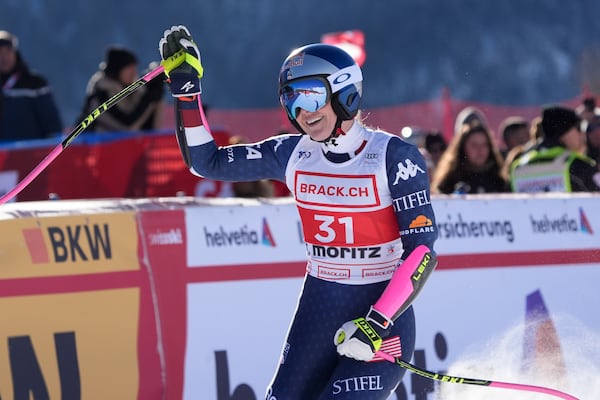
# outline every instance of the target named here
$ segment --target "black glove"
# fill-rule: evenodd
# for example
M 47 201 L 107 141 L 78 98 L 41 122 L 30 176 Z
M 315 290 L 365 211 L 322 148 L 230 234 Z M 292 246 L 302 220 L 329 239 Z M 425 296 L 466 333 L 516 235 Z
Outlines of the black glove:
M 159 48 L 165 75 L 168 77 L 168 81 L 171 92 L 174 97 L 193 96 L 201 93 L 200 79 L 203 74 L 203 68 L 200 61 L 200 53 L 189 32 L 185 26 L 179 25 L 165 31 L 163 37 L 159 42 Z

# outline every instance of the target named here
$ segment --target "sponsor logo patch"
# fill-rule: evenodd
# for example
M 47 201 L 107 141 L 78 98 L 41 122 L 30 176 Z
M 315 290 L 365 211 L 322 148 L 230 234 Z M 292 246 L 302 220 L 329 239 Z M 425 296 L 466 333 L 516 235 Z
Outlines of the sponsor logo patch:
M 397 185 L 401 179 L 403 181 L 408 181 L 409 179 L 414 178 L 418 174 L 422 174 L 426 172 L 417 164 L 415 164 L 411 159 L 406 159 L 404 163 L 400 161 L 397 165 L 398 170 L 396 173 L 395 179 L 392 185 Z
M 333 207 L 365 207 L 380 206 L 380 201 L 376 189 L 375 176 L 371 175 L 327 175 L 323 174 L 298 171 L 296 174 L 295 185 L 295 193 L 297 201 L 300 203 Z

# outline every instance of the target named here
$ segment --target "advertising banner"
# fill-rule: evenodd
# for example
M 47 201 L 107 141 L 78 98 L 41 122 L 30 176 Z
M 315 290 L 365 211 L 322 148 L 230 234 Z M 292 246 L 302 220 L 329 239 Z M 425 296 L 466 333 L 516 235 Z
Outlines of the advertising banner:
M 140 298 L 139 289 L 130 288 L 89 292 L 10 297 L 0 297 L 0 335 L 6 346 L 0 346 L 0 368 L 3 372 L 0 376 L 0 391 L 2 398 L 17 399 L 33 398 L 38 399 L 115 399 L 136 398 L 139 384 L 137 350 Z
M 137 249 L 137 236 L 134 212 L 128 213 L 106 213 L 102 214 L 18 219 L 3 221 L 3 229 L 11 234 L 0 235 L 0 250 L 2 254 L 3 266 L 0 270 L 0 279 L 70 275 L 132 271 L 139 269 L 136 253 Z
M 600 302 L 600 294 L 592 287 L 600 278 L 600 219 L 594 211 L 598 198 L 591 196 L 577 198 L 475 198 L 433 198 L 437 219 L 439 266 L 414 304 L 417 317 L 417 340 L 413 364 L 432 371 L 446 372 L 456 364 L 486 354 L 485 363 L 476 358 L 483 367 L 459 370 L 471 377 L 537 384 L 567 391 L 577 389 L 557 379 L 556 374 L 537 376 L 530 371 L 544 354 L 557 354 L 564 366 L 563 378 L 575 376 L 588 360 L 582 360 L 573 345 L 578 336 L 588 338 L 591 332 L 600 335 L 600 318 L 590 311 L 590 305 Z M 184 399 L 194 399 L 201 395 L 218 400 L 262 398 L 279 360 L 288 325 L 301 289 L 303 272 L 285 279 L 274 275 L 249 273 L 232 282 L 188 283 L 188 328 L 184 385 Z M 302 243 L 291 241 L 284 255 L 256 240 L 252 243 L 225 239 L 251 231 L 256 238 L 260 237 L 262 217 L 266 217 L 276 243 L 281 233 L 289 239 L 294 236 L 290 228 L 297 220 L 295 213 L 286 214 L 278 210 L 275 219 L 263 208 L 252 212 L 224 207 L 211 208 L 212 219 L 204 221 L 200 210 L 186 210 L 187 231 L 205 240 L 188 245 L 189 269 L 210 268 L 210 259 L 218 265 L 236 264 L 248 260 L 246 265 L 237 265 L 238 270 L 276 261 L 301 263 L 304 258 Z M 440 391 L 439 383 L 413 374 L 408 374 L 395 393 L 397 399 L 424 400 Z M 533 334 L 554 337 L 553 346 L 531 345 L 531 324 L 539 320 L 538 309 L 530 304 L 534 296 L 545 310 L 545 329 Z M 212 321 L 230 317 L 240 329 L 206 331 L 206 318 Z M 223 238 L 219 243 L 209 232 L 219 232 Z
M 187 273 L 186 252 L 188 236 L 185 229 L 184 210 L 150 209 L 138 212 L 138 225 L 140 241 L 140 263 L 147 273 L 152 295 L 147 305 L 156 319 L 159 334 L 156 343 L 139 344 L 140 357 L 146 354 L 153 348 L 145 348 L 147 344 L 157 347 L 161 371 L 161 380 L 153 383 L 161 390 L 150 392 L 144 397 L 140 395 L 139 399 L 180 399 L 182 394 L 184 361 L 187 329 L 186 310 L 187 310 L 186 285 L 189 278 Z M 145 371 L 146 365 L 141 362 L 141 369 Z
M 136 213 L 131 211 L 78 212 L 59 202 L 51 202 L 53 206 L 61 209 L 22 210 L 20 218 L 8 218 L 6 213 L 0 224 L 0 256 L 2 261 L 0 271 L 0 335 L 5 344 L 0 350 L 0 397 L 10 399 L 45 399 L 58 398 L 68 400 L 91 399 L 149 399 L 148 393 L 159 393 L 161 388 L 155 316 L 148 277 L 139 264 Z
M 286 335 L 302 286 L 306 267 L 306 250 L 297 209 L 291 200 L 160 198 L 139 200 L 63 201 L 5 204 L 0 211 L 0 318 L 5 322 L 0 329 L 6 344 L 0 351 L 0 398 L 122 399 L 137 398 L 147 400 L 166 398 L 234 400 L 261 400 L 279 362 Z M 417 340 L 412 363 L 427 370 L 477 378 L 540 385 L 566 391 L 582 398 L 594 398 L 600 391 L 595 378 L 600 372 L 600 320 L 593 305 L 600 303 L 600 293 L 595 287 L 600 280 L 600 215 L 596 212 L 598 196 L 589 195 L 535 197 L 441 196 L 431 198 L 437 220 L 426 228 L 438 232 L 439 265 L 414 303 L 417 321 Z M 454 392 L 449 386 L 409 373 L 390 400 L 465 399 L 497 399 L 493 389 Z
M 236 206 L 225 206 L 197 207 L 186 210 L 186 228 L 190 238 L 187 255 L 189 266 L 194 268 L 207 266 L 297 262 L 304 259 L 305 248 L 300 221 L 296 207 L 289 203 L 281 205 L 275 204 L 257 204 L 247 203 L 250 207 Z

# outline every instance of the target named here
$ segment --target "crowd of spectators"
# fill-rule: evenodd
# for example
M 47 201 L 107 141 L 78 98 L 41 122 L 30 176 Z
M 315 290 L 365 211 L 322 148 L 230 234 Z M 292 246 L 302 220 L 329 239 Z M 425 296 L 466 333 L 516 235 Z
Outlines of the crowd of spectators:
M 81 121 L 110 98 L 138 79 L 140 70 L 137 57 L 133 51 L 123 46 L 111 45 L 107 47 L 104 58 L 99 64 L 99 69 L 90 77 L 83 99 L 81 114 L 77 120 L 65 124 L 56 103 L 50 84 L 44 76 L 29 67 L 20 50 L 17 36 L 3 29 L 0 33 L 0 128 L 0 142 L 40 139 L 61 135 L 68 126 L 74 126 Z M 164 93 L 164 78 L 157 77 L 120 101 L 101 115 L 85 129 L 98 132 L 141 131 L 158 129 L 161 125 L 162 111 L 162 101 Z M 158 65 L 150 65 L 147 69 L 152 69 Z
M 590 95 L 575 109 L 562 106 L 545 107 L 532 121 L 517 115 L 506 118 L 500 124 L 496 135 L 485 114 L 476 107 L 465 107 L 456 115 L 454 132 L 445 134 L 438 130 L 430 130 L 418 145 L 428 161 L 432 194 L 471 194 L 517 192 L 580 191 L 600 191 L 600 111 L 594 97 Z M 50 86 L 45 78 L 28 67 L 20 51 L 18 38 L 10 32 L 0 30 L 0 141 L 42 139 L 61 133 L 65 128 Z M 88 129 L 97 132 L 141 131 L 158 129 L 161 125 L 165 81 L 159 77 L 140 88 L 96 119 Z M 79 118 L 70 125 L 75 125 L 111 97 L 139 78 L 139 65 L 137 57 L 133 51 L 122 46 L 112 45 L 107 47 L 99 68 L 89 79 Z M 237 186 L 239 196 L 249 197 L 256 196 L 271 197 L 275 192 L 270 182 L 254 182 Z M 234 141 L 240 137 L 234 136 L 230 139 Z
M 431 174 L 431 193 L 444 194 L 472 194 L 518 192 L 600 192 L 600 170 L 599 166 L 600 144 L 600 111 L 593 97 L 587 97 L 577 109 L 555 105 L 542 108 L 540 114 L 530 121 L 520 116 L 511 116 L 504 119 L 498 127 L 503 143 L 498 143 L 484 113 L 475 107 L 468 107 L 458 112 L 455 124 L 455 130 L 448 145 Z M 438 137 L 437 133 L 431 133 L 432 140 Z

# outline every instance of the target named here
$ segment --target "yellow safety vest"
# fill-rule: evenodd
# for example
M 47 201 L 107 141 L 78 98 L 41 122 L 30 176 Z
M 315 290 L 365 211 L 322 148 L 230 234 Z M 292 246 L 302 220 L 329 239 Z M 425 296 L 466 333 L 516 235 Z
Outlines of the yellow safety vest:
M 577 159 L 588 162 L 592 160 L 581 154 L 557 146 L 540 151 L 536 150 L 529 151 L 511 163 L 510 183 L 513 192 L 527 193 L 540 192 L 572 192 L 571 184 L 570 169 L 572 163 Z

